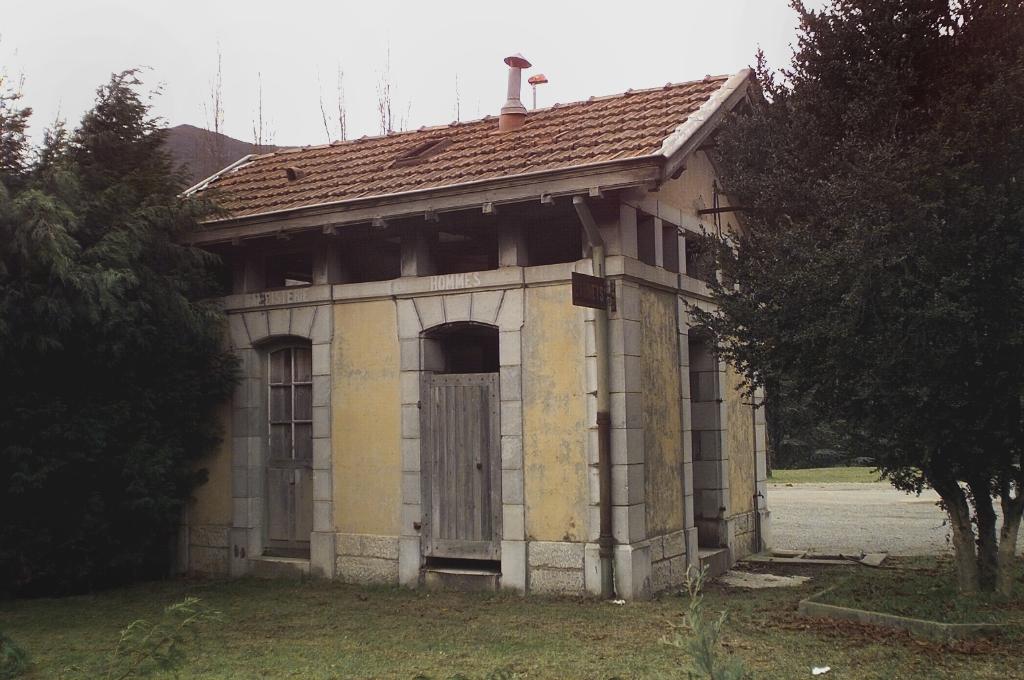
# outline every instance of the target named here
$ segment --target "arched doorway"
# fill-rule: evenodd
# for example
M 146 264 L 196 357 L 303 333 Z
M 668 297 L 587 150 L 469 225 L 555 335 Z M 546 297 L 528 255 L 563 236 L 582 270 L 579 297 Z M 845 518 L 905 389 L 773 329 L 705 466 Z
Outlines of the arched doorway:
M 501 493 L 498 349 L 498 330 L 494 326 L 469 322 L 458 322 L 431 329 L 423 334 L 423 404 L 421 413 L 424 460 L 421 465 L 423 504 L 422 548 L 427 561 L 469 560 L 500 561 L 501 529 Z

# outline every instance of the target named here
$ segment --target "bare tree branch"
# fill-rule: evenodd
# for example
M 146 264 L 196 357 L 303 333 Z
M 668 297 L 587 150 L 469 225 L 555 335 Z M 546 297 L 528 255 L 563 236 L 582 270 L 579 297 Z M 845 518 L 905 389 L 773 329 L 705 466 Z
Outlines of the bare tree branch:
M 392 85 L 390 71 L 390 46 L 388 46 L 383 70 L 380 75 L 377 86 L 377 107 L 381 134 L 385 135 L 394 131 L 394 122 L 392 106 Z
M 263 106 L 261 71 L 257 73 L 257 108 L 256 115 L 253 121 L 253 137 L 254 153 L 261 153 L 266 144 L 264 133 Z
M 339 62 L 337 70 L 336 93 L 337 117 L 339 135 L 338 136 L 339 140 L 344 141 L 348 139 L 347 118 L 347 111 L 345 99 L 344 78 L 344 73 Z
M 222 167 L 226 164 L 224 157 L 224 153 L 222 133 L 224 121 L 222 86 L 222 51 L 218 41 L 216 49 L 217 59 L 217 67 L 215 75 L 210 87 L 209 102 L 208 107 L 204 104 L 207 131 L 214 133 L 207 136 L 207 153 L 215 166 Z
M 455 75 L 455 103 L 454 107 L 455 119 L 457 121 L 461 121 L 461 101 L 459 81 L 459 76 L 457 72 Z
M 332 142 L 332 138 L 331 131 L 326 112 L 326 108 L 324 103 L 322 83 L 321 82 L 319 71 L 317 72 L 318 92 L 318 98 L 322 121 L 326 133 L 328 145 Z

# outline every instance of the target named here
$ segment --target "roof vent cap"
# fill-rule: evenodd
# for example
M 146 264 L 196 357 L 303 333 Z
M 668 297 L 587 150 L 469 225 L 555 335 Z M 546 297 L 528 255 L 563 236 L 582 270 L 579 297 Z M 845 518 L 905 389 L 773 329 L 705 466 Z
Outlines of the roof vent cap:
M 509 66 L 507 92 L 507 99 L 500 112 L 499 121 L 499 130 L 504 132 L 520 128 L 525 121 L 527 111 L 520 98 L 521 92 L 521 73 L 522 69 L 531 67 L 531 63 L 520 54 L 516 54 L 504 58 L 504 63 Z

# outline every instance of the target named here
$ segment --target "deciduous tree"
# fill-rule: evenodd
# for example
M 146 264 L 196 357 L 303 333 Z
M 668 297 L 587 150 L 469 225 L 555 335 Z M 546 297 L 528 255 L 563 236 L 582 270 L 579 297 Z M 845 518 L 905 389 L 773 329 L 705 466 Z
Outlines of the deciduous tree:
M 779 379 L 808 398 L 868 454 L 895 485 L 904 490 L 936 489 L 949 516 L 961 591 L 1010 590 L 1024 499 L 1022 404 L 1024 382 L 1024 2 L 980 0 L 834 0 L 817 12 L 795 1 L 801 31 L 791 65 L 774 75 L 761 60 L 758 76 L 764 96 L 730 122 L 719 137 L 717 152 L 726 189 L 747 211 L 747 233 L 733 240 L 716 240 L 721 280 L 713 288 L 720 312 L 696 313 L 718 336 L 721 350 L 756 385 Z

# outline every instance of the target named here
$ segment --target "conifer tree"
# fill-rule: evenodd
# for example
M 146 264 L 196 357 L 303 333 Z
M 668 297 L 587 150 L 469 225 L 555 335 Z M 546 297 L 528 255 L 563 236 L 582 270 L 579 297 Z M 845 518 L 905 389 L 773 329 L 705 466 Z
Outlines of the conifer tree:
M 182 184 L 163 148 L 163 131 L 140 94 L 138 73 L 126 70 L 98 89 L 96 104 L 72 134 L 55 129 L 33 163 L 22 149 L 20 159 L 28 178 L 21 187 L 0 196 L 0 369 L 5 385 L 0 394 L 0 528 L 0 591 L 35 593 L 67 592 L 167 574 L 174 533 L 189 494 L 205 478 L 200 463 L 219 441 L 214 408 L 229 395 L 234 379 L 234 360 L 223 350 L 223 314 L 208 300 L 217 293 L 219 264 L 213 257 L 180 241 L 212 207 L 177 197 Z

